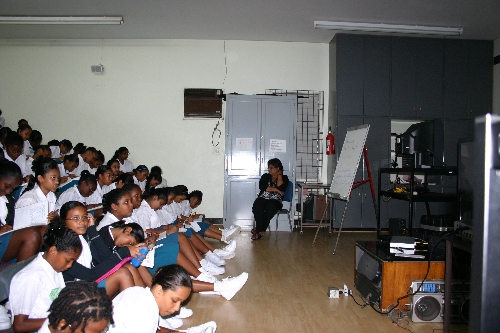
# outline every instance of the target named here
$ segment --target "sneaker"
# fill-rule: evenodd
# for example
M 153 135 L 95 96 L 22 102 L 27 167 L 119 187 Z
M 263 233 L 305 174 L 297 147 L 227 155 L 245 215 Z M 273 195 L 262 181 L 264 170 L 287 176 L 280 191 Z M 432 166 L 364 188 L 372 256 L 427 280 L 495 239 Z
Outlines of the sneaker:
M 219 258 L 224 259 L 231 259 L 235 257 L 235 252 L 230 252 L 226 251 L 223 249 L 215 249 L 213 253 L 217 255 Z
M 243 287 L 246 282 L 248 278 L 248 273 L 244 272 L 236 277 L 229 277 L 219 282 L 214 283 L 214 291 L 218 292 L 222 296 L 228 300 L 229 300 Z
M 0 306 L 0 330 L 7 330 L 11 328 L 11 318 L 9 314 L 8 313 L 6 308 L 2 306 Z
M 201 273 L 199 276 L 195 278 L 196 280 L 204 282 L 215 283 L 219 281 L 218 279 L 208 272 L 202 267 L 198 269 Z
M 191 317 L 193 315 L 193 311 L 192 310 L 185 307 L 181 307 L 178 314 L 175 317 L 175 318 L 182 319 Z
M 205 255 L 205 259 L 212 262 L 213 263 L 218 266 L 222 266 L 226 264 L 225 260 L 224 260 L 218 256 L 218 255 L 211 251 L 208 251 Z
M 217 326 L 215 322 L 213 321 L 211 321 L 206 323 L 195 327 L 191 327 L 186 330 L 185 332 L 190 333 L 211 333 L 216 332 Z
M 225 242 L 229 242 L 239 233 L 239 229 L 237 228 L 233 228 L 235 229 L 226 229 L 222 230 L 222 236 L 221 240 Z
M 224 252 L 234 253 L 236 248 L 236 242 L 237 241 L 233 240 L 229 242 L 228 245 L 220 249 L 222 250 L 226 251 Z
M 164 317 L 159 316 L 159 326 L 164 327 L 168 329 L 174 330 L 180 327 L 184 324 L 182 319 L 181 319 L 174 317 L 162 318 Z
M 205 259 L 202 259 L 200 262 L 201 265 L 206 271 L 215 276 L 216 275 L 221 275 L 225 273 L 225 269 L 226 268 L 217 266 L 211 262 Z

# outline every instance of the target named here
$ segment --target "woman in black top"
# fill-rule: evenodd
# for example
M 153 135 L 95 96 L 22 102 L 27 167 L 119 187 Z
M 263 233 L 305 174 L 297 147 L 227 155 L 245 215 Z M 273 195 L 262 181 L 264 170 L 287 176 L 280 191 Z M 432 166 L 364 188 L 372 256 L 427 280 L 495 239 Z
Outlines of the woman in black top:
M 276 158 L 274 158 L 268 161 L 268 173 L 265 174 L 260 178 L 259 185 L 260 192 L 253 204 L 252 210 L 254 215 L 256 226 L 252 231 L 252 240 L 256 240 L 261 239 L 269 225 L 270 221 L 273 217 L 282 207 L 283 196 L 289 181 L 287 176 L 283 174 L 283 166 L 280 160 Z

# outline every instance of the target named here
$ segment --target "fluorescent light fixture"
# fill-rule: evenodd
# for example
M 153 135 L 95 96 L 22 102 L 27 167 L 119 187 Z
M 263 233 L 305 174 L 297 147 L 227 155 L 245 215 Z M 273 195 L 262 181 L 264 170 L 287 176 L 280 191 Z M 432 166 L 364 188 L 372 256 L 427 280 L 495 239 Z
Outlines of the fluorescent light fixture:
M 0 24 L 42 25 L 47 25 L 45 24 L 54 25 L 64 24 L 67 25 L 107 25 L 116 24 L 118 25 L 123 23 L 123 17 L 119 16 L 0 16 Z
M 463 28 L 437 27 L 428 26 L 408 25 L 380 24 L 344 22 L 326 21 L 314 21 L 314 27 L 318 29 L 339 30 L 346 31 L 382 32 L 412 34 L 436 35 L 451 36 L 460 36 L 463 32 Z

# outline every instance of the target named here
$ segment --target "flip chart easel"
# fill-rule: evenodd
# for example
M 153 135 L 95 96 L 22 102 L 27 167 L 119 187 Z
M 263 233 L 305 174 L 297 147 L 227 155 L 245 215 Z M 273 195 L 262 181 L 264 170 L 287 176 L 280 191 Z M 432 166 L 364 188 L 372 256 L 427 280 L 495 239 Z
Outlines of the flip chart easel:
M 348 129 L 336 169 L 333 178 L 329 192 L 326 193 L 328 200 L 324 212 L 312 244 L 314 244 L 322 223 L 325 218 L 328 206 L 334 200 L 339 200 L 346 201 L 333 254 L 335 254 L 340 236 L 352 190 L 368 182 L 370 183 L 371 190 L 374 203 L 375 212 L 376 210 L 374 184 L 368 158 L 368 153 L 365 144 L 370 125 L 367 124 L 354 127 Z M 354 180 L 362 153 L 364 154 L 365 161 L 367 168 L 368 178 L 366 179 L 355 181 Z

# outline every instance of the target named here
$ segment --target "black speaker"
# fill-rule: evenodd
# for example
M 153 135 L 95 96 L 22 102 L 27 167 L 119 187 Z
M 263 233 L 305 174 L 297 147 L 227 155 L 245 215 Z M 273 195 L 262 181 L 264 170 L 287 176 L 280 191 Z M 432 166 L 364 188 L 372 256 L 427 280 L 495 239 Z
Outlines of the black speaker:
M 389 235 L 392 239 L 393 236 L 403 236 L 407 235 L 407 231 L 406 220 L 401 218 L 389 218 Z
M 472 263 L 471 276 L 471 294 L 469 331 L 477 333 L 496 332 L 500 326 L 500 316 L 497 315 L 500 308 L 500 286 L 498 282 L 500 275 L 500 225 L 499 221 L 500 209 L 500 116 L 488 114 L 475 119 L 475 157 L 473 194 L 474 198 L 473 217 Z

